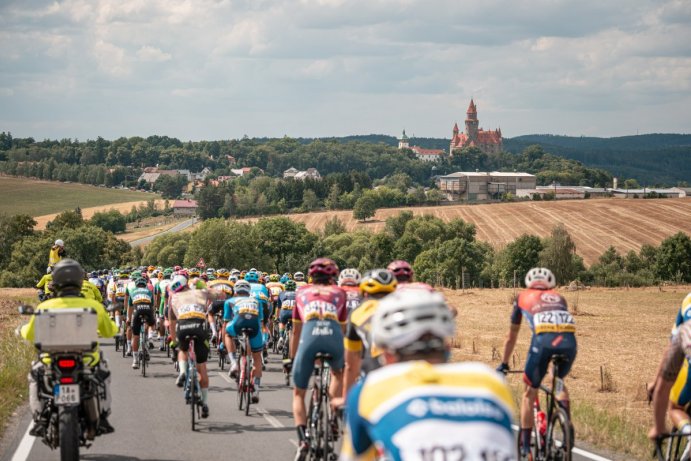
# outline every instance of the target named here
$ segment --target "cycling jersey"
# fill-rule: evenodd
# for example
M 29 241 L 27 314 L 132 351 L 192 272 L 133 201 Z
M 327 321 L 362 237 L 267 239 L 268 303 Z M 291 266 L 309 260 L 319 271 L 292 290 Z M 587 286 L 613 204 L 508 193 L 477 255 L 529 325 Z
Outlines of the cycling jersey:
M 164 279 L 159 282 L 155 288 L 155 293 L 159 298 L 160 300 L 158 308 L 159 315 L 164 315 L 164 310 L 168 294 L 168 290 L 167 289 L 171 282 L 171 279 Z
M 82 284 L 81 291 L 82 295 L 86 298 L 93 299 L 97 301 L 102 303 L 103 299 L 100 290 L 90 282 L 88 280 L 84 280 Z
M 279 322 L 284 325 L 290 322 L 292 318 L 292 313 L 294 308 L 296 304 L 296 291 L 283 291 L 279 296 L 278 305 L 280 309 L 279 318 Z
M 129 279 L 121 279 L 113 282 L 113 283 L 109 288 L 109 296 L 114 297 L 114 302 L 121 305 L 123 304 L 127 291 L 127 286 L 129 283 Z
M 358 307 L 362 302 L 362 296 L 360 290 L 358 286 L 340 286 L 346 294 L 346 306 L 349 313 Z
M 475 363 L 455 363 L 432 365 L 424 360 L 393 364 L 374 371 L 352 389 L 348 396 L 346 416 L 347 428 L 340 459 L 349 460 L 376 459 L 376 446 L 379 450 L 377 459 L 398 460 L 453 460 L 457 459 L 480 460 L 517 459 L 515 439 L 511 427 L 514 404 L 510 389 L 498 374 L 483 364 Z
M 270 299 L 272 303 L 277 303 L 279 296 L 286 288 L 279 282 L 270 282 L 266 284 L 267 291 L 268 289 Z
M 360 306 L 350 313 L 347 324 L 344 343 L 345 350 L 353 352 L 360 352 L 363 358 L 361 371 L 365 374 L 381 366 L 377 360 L 382 351 L 372 344 L 371 325 L 371 321 L 374 313 L 378 305 L 378 300 L 370 299 L 361 304 Z
M 300 343 L 294 360 L 293 371 L 294 384 L 297 388 L 304 389 L 308 387 L 310 377 L 314 368 L 314 361 L 317 353 L 329 353 L 333 358 L 330 362 L 330 366 L 338 372 L 344 368 L 344 352 L 342 326 L 345 322 L 347 317 L 346 298 L 345 292 L 339 287 L 331 285 L 311 285 L 300 290 L 296 296 L 296 305 L 292 312 L 292 322 L 303 324 L 300 337 Z
M 263 312 L 263 319 L 266 320 L 271 316 L 272 305 L 269 301 L 269 292 L 267 288 L 263 284 L 257 283 L 251 283 L 251 296 L 254 296 L 259 302 L 262 308 Z
M 689 373 L 689 358 L 685 356 L 685 347 L 691 347 L 691 344 L 682 344 L 682 339 L 691 335 L 681 335 L 682 329 L 691 330 L 691 311 L 691 293 L 689 293 L 683 301 L 676 318 L 670 345 L 670 350 L 665 359 L 665 364 L 662 370 L 669 376 L 677 376 L 670 393 L 670 400 L 677 405 L 683 407 L 691 402 L 691 373 Z
M 253 296 L 245 296 L 241 297 L 234 297 L 225 301 L 224 310 L 224 320 L 230 322 L 226 328 L 226 332 L 232 337 L 237 337 L 239 332 L 243 329 L 249 329 L 250 346 L 253 352 L 258 352 L 262 350 L 264 345 L 264 340 L 262 332 L 263 312 L 262 306 L 257 298 Z
M 187 290 L 176 293 L 172 293 L 169 302 L 170 314 L 179 320 L 197 319 L 206 320 L 207 307 L 206 308 L 209 297 L 207 290 Z
M 150 308 L 153 304 L 153 295 L 151 291 L 147 288 L 142 287 L 138 287 L 133 290 L 130 294 L 128 301 L 128 307 L 140 305 L 148 305 Z
M 679 326 L 689 320 L 691 320 L 691 292 L 684 299 L 676 317 L 675 324 L 672 330 L 672 335 L 676 334 Z
M 204 363 L 208 360 L 209 346 L 209 336 L 208 325 L 206 319 L 206 308 L 209 297 L 208 291 L 204 289 L 197 289 L 195 290 L 186 290 L 175 293 L 170 293 L 169 306 L 169 315 L 178 319 L 177 330 L 176 336 L 179 344 L 180 350 L 184 352 L 188 351 L 191 338 L 195 339 L 194 345 L 195 349 L 196 360 L 198 364 Z
M 148 288 L 139 287 L 134 290 L 131 296 L 128 300 L 129 307 L 134 307 L 135 310 L 132 316 L 132 331 L 135 336 L 139 335 L 143 321 L 150 325 L 154 325 L 153 308 L 153 295 Z
M 526 289 L 519 294 L 514 305 L 514 309 L 511 316 L 511 324 L 519 325 L 524 314 L 533 333 L 525 366 L 524 381 L 533 388 L 538 388 L 547 371 L 551 357 L 555 355 L 565 356 L 567 360 L 559 368 L 559 378 L 564 378 L 569 372 L 577 354 L 577 345 L 575 335 L 575 323 L 573 317 L 568 311 L 566 300 L 557 291 L 549 290 Z

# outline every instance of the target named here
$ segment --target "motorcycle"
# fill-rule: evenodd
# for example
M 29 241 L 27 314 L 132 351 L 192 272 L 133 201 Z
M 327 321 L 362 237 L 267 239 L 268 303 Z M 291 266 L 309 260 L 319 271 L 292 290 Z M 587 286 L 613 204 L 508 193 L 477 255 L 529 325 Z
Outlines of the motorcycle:
M 31 375 L 35 382 L 40 409 L 34 416 L 36 424 L 31 432 L 52 449 L 59 448 L 61 461 L 79 460 L 80 447 L 89 447 L 96 436 L 112 431 L 109 425 L 101 424 L 101 403 L 106 397 L 106 379 L 109 375 L 108 371 L 100 367 L 85 366 L 84 361 L 91 359 L 91 353 L 98 345 L 96 312 L 87 308 L 68 308 L 34 311 L 32 306 L 20 306 L 19 311 L 21 315 L 34 315 L 34 346 L 37 352 L 37 359 L 32 366 Z

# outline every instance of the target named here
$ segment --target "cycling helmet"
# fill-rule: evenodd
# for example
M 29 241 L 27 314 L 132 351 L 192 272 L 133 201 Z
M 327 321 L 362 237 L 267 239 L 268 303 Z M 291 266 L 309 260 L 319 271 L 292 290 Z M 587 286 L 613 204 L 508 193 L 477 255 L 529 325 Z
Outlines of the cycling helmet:
M 156 267 L 152 265 L 150 265 L 151 266 L 148 266 L 147 270 L 149 271 L 147 272 L 152 272 L 156 270 Z
M 207 268 L 206 270 L 206 274 L 209 275 L 213 274 L 217 271 L 213 268 Z
M 190 275 L 188 271 L 184 269 L 177 271 L 177 274 L 180 275 L 181 275 L 189 279 L 190 277 Z
M 353 268 L 347 268 L 340 272 L 338 280 L 338 286 L 358 286 L 361 280 L 361 274 L 357 269 Z
M 311 277 L 315 279 L 327 277 L 330 278 L 334 278 L 338 275 L 339 269 L 336 263 L 332 259 L 326 258 L 318 258 L 311 262 L 309 268 L 308 273 L 309 277 Z
M 135 281 L 135 286 L 138 287 L 143 287 L 143 288 L 147 287 L 147 282 L 144 278 L 140 278 Z
M 361 291 L 369 294 L 390 293 L 396 289 L 397 285 L 397 281 L 393 273 L 386 269 L 375 269 L 365 273 L 360 282 L 359 286 Z
M 452 314 L 441 293 L 418 289 L 410 289 L 391 294 L 380 301 L 374 314 L 372 322 L 372 331 L 373 341 L 378 347 L 405 354 L 411 354 L 445 350 L 445 340 L 454 336 L 455 323 L 452 318 Z
M 197 268 L 190 268 L 188 272 L 190 277 L 199 277 L 201 274 L 200 270 Z
M 228 278 L 231 274 L 229 270 L 224 268 L 220 268 L 216 273 L 216 276 L 219 277 L 223 277 Z
M 244 293 L 249 295 L 251 292 L 251 286 L 249 282 L 245 280 L 240 280 L 234 285 L 234 289 L 235 293 Z
M 240 272 L 239 277 L 242 279 L 244 279 L 247 273 L 247 271 L 244 271 L 244 270 Z
M 291 280 L 289 280 L 284 284 L 286 292 L 287 291 L 295 291 L 296 289 L 296 285 L 295 281 Z
M 230 275 L 228 279 L 229 281 L 236 282 L 238 281 L 238 276 L 236 275 Z
M 184 289 L 188 286 L 188 278 L 184 275 L 178 274 L 174 276 L 170 285 L 170 289 L 174 292 L 178 292 Z
M 97 278 L 98 276 L 98 272 L 96 271 L 92 271 L 89 276 L 92 278 Z
M 69 287 L 80 289 L 82 285 L 85 273 L 83 269 L 78 262 L 72 259 L 66 258 L 58 262 L 54 267 L 52 275 L 52 283 L 56 290 L 60 291 Z
M 244 279 L 248 282 L 251 283 L 259 283 L 259 274 L 255 271 L 249 271 L 251 272 L 247 272 Z
M 142 276 L 142 272 L 138 270 L 136 270 L 131 273 L 131 278 L 136 280 L 138 278 Z
M 178 271 L 182 270 L 182 267 L 178 265 L 175 265 L 173 269 L 175 270 L 173 271 Z
M 525 285 L 527 288 L 544 289 L 550 289 L 555 287 L 556 281 L 554 274 L 548 268 L 532 268 L 527 272 L 525 279 Z
M 205 281 L 211 280 L 210 279 L 210 278 L 208 274 L 204 273 L 203 272 L 200 276 L 201 279 Z M 211 277 L 213 277 L 212 275 Z
M 279 282 L 279 278 L 280 279 L 278 274 L 271 274 L 269 277 L 269 281 L 272 282 Z
M 127 270 L 123 270 L 118 273 L 118 277 L 121 279 L 125 279 L 129 278 L 129 273 Z
M 401 260 L 395 260 L 388 265 L 387 269 L 393 273 L 399 282 L 410 282 L 413 278 L 414 272 L 411 266 L 407 261 Z
M 304 279 L 305 277 L 303 272 L 295 272 L 293 276 L 293 279 L 296 281 L 304 281 Z
M 282 275 L 280 279 L 280 283 L 284 284 L 288 281 L 292 279 L 289 279 L 286 275 Z
M 172 276 L 173 272 L 172 268 L 166 268 L 163 272 L 163 277 L 166 279 L 170 278 Z
M 64 247 L 64 241 L 61 239 L 57 239 L 54 244 L 54 245 L 62 247 Z

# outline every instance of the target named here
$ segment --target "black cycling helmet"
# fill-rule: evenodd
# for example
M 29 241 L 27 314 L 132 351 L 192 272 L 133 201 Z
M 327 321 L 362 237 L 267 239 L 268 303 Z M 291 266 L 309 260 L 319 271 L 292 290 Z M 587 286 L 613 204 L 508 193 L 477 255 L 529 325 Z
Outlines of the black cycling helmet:
M 59 291 L 71 287 L 81 289 L 85 273 L 85 272 L 78 262 L 72 259 L 66 258 L 58 262 L 54 267 L 52 275 L 53 275 L 52 281 L 55 288 Z
M 135 286 L 138 287 L 143 287 L 143 288 L 147 287 L 147 283 L 146 279 L 142 278 L 138 278 L 135 282 Z

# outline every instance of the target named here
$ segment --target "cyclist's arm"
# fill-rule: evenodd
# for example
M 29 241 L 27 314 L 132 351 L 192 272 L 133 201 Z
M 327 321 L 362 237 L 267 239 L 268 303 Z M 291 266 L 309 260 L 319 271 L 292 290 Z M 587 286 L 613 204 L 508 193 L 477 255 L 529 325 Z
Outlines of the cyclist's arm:
M 677 336 L 667 347 L 661 362 L 660 371 L 657 376 L 653 393 L 653 417 L 654 425 L 649 434 L 650 437 L 653 438 L 665 432 L 665 418 L 669 400 L 670 390 L 671 390 L 685 359 L 685 355 Z
M 509 332 L 504 344 L 504 349 L 502 359 L 502 363 L 508 364 L 509 359 L 515 347 L 518 336 L 519 331 L 522 318 L 522 314 L 521 310 L 515 302 L 514 307 L 511 316 L 511 324 Z
M 294 360 L 298 346 L 302 328 L 302 322 L 294 317 L 293 318 L 293 333 L 291 338 L 290 349 L 290 358 Z
M 343 389 L 343 397 L 345 398 L 350 390 L 356 382 L 361 370 L 363 343 L 355 328 L 355 325 L 349 320 L 344 339 L 345 359 L 345 381 Z

